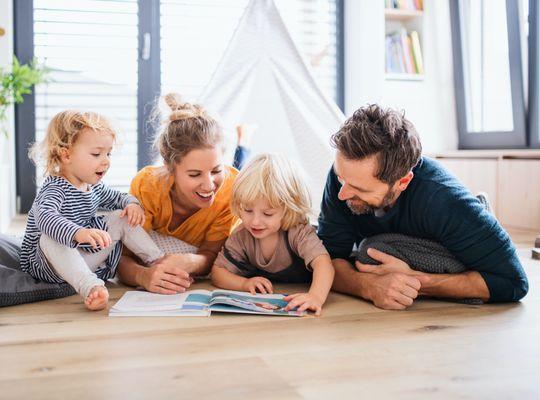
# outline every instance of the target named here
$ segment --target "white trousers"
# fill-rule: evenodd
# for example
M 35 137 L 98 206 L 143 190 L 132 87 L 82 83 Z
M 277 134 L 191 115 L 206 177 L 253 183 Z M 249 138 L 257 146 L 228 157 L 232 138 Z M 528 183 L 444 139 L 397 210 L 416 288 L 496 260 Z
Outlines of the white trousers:
M 107 214 L 107 230 L 112 240 L 112 244 L 106 248 L 94 253 L 87 252 L 83 250 L 67 247 L 61 244 L 47 235 L 41 235 L 39 245 L 47 260 L 59 276 L 71 285 L 83 298 L 87 297 L 93 287 L 104 285 L 104 281 L 98 278 L 95 272 L 106 260 L 115 247 L 118 241 L 122 241 L 124 245 L 144 262 L 148 264 L 164 256 L 164 254 L 141 226 L 130 227 L 127 217 L 119 218 L 122 211 L 118 210 Z

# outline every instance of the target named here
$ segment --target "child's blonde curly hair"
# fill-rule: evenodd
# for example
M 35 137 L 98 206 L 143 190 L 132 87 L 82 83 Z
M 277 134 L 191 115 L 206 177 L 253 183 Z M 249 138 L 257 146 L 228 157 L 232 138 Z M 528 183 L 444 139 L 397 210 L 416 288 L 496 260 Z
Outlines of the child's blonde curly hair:
M 285 211 L 281 226 L 282 230 L 288 230 L 296 225 L 309 222 L 309 217 L 312 212 L 309 190 L 297 167 L 293 163 L 283 156 L 274 154 L 260 154 L 248 163 L 241 171 L 237 177 L 233 186 L 231 204 L 232 213 L 236 216 L 240 217 L 240 211 L 245 207 L 260 199 L 265 199 L 274 208 L 284 207 Z
M 44 175 L 55 175 L 59 173 L 61 161 L 61 149 L 70 149 L 76 142 L 79 136 L 84 129 L 89 129 L 95 131 L 108 132 L 116 139 L 115 131 L 111 123 L 106 117 L 94 112 L 86 112 L 74 110 L 65 110 L 55 115 L 51 120 L 48 125 L 45 137 L 43 141 L 35 143 L 30 149 L 29 154 L 30 159 L 36 164 L 44 163 Z

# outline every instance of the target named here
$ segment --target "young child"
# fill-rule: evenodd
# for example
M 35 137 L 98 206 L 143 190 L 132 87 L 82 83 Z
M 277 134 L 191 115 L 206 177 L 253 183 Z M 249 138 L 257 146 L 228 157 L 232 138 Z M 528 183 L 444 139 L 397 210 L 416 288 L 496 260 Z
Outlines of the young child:
M 273 293 L 272 281 L 294 283 L 312 282 L 309 292 L 289 295 L 284 299 L 289 302 L 287 311 L 298 307 L 298 311 L 312 310 L 319 315 L 330 290 L 334 276 L 334 270 L 328 253 L 308 220 L 310 209 L 310 199 L 308 189 L 291 163 L 282 156 L 263 154 L 253 159 L 238 175 L 233 188 L 231 204 L 232 212 L 241 219 L 242 223 L 229 237 L 214 264 L 211 275 L 213 284 L 218 287 L 233 290 L 266 293 Z
M 151 263 L 160 259 L 166 263 L 172 263 L 171 255 L 166 257 L 139 225 L 144 223 L 144 212 L 135 197 L 106 187 L 101 181 L 110 166 L 109 158 L 116 135 L 110 124 L 104 117 L 92 112 L 64 111 L 53 117 L 48 127 L 45 139 L 32 147 L 31 156 L 36 162 L 38 158 L 45 161 L 45 179 L 29 213 L 27 226 L 21 250 L 21 268 L 36 278 L 48 282 L 68 282 L 85 300 L 86 307 L 91 310 L 101 310 L 107 306 L 108 292 L 103 282 L 113 276 L 121 256 L 122 242 L 146 263 Z M 106 216 L 96 216 L 97 208 L 115 211 Z

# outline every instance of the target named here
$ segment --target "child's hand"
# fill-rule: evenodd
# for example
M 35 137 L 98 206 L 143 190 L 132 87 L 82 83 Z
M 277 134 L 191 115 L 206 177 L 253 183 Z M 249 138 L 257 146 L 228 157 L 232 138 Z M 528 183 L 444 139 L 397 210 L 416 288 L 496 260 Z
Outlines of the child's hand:
M 254 277 L 246 280 L 243 286 L 243 291 L 248 291 L 252 294 L 256 294 L 257 290 L 258 291 L 263 294 L 272 294 L 273 290 L 272 283 L 267 279 L 263 277 Z
M 288 302 L 288 304 L 285 308 L 285 311 L 290 311 L 298 307 L 297 312 L 300 313 L 307 310 L 310 310 L 314 312 L 316 316 L 320 316 L 322 311 L 322 306 L 324 302 L 316 296 L 310 293 L 297 293 L 285 297 L 284 300 Z
M 120 216 L 122 218 L 127 215 L 128 223 L 133 227 L 137 225 L 143 225 L 145 221 L 145 216 L 144 211 L 141 206 L 135 203 L 130 203 L 132 204 L 127 205 L 121 213 Z
M 77 231 L 73 239 L 78 243 L 86 243 L 91 244 L 92 248 L 97 249 L 98 247 L 102 249 L 107 247 L 112 244 L 112 240 L 108 232 L 102 230 L 96 229 L 90 229 L 82 228 Z

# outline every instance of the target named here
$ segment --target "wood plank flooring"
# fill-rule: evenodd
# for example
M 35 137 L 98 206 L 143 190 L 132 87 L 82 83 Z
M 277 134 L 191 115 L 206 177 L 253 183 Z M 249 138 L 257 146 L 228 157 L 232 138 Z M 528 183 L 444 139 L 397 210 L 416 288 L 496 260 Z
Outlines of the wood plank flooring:
M 419 300 L 407 311 L 383 311 L 362 300 L 334 293 L 329 298 L 322 317 L 293 318 L 215 314 L 208 318 L 109 318 L 106 312 L 87 312 L 78 296 L 0 309 L 0 399 L 158 399 L 162 398 L 269 399 L 388 399 L 458 398 L 462 399 L 497 398 L 540 398 L 538 375 L 540 371 L 540 261 L 530 260 L 530 248 L 534 238 L 533 232 L 511 232 L 529 276 L 531 291 L 521 303 L 502 305 L 469 305 L 432 300 Z M 128 289 L 111 282 L 111 305 Z M 302 286 L 280 285 L 278 289 L 290 293 Z M 207 282 L 196 283 L 196 288 L 210 288 Z

